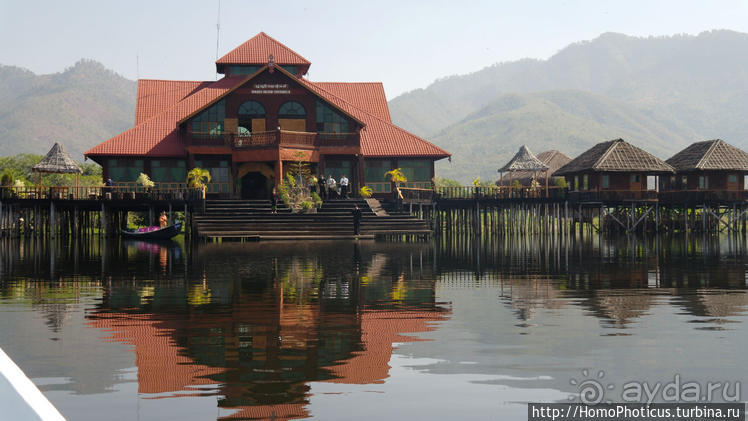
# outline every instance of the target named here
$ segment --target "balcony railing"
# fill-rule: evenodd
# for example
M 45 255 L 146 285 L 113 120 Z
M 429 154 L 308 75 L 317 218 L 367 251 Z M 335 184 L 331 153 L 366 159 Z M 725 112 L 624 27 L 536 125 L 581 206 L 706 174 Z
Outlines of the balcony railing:
M 660 202 L 681 204 L 686 203 L 711 203 L 720 202 L 739 203 L 748 201 L 748 191 L 742 190 L 674 190 L 670 191 L 663 191 L 659 193 Z
M 296 146 L 304 147 L 339 146 L 360 146 L 359 133 L 324 133 L 302 132 L 282 130 L 272 130 L 274 131 L 257 132 L 247 135 L 241 135 L 230 133 L 217 134 L 195 133 L 188 134 L 189 145 L 198 146 L 228 146 L 235 149 L 262 148 L 285 146 L 291 147 Z
M 523 187 L 501 186 L 456 186 L 454 187 L 437 187 L 436 192 L 441 199 L 531 199 L 546 198 L 561 199 L 565 197 L 567 190 L 565 187 L 549 186 L 547 196 L 545 187 Z
M 80 187 L 62 186 L 43 187 L 39 186 L 15 187 L 0 187 L 0 200 L 30 199 L 37 200 L 134 200 L 145 199 L 150 200 L 187 201 L 202 199 L 202 189 L 187 188 L 182 182 L 179 186 L 167 187 L 166 184 L 148 188 L 132 183 L 117 183 L 113 186 Z
M 594 191 L 570 191 L 567 198 L 571 201 L 580 202 L 603 201 L 607 202 L 626 201 L 658 201 L 658 192 L 655 190 L 596 190 Z

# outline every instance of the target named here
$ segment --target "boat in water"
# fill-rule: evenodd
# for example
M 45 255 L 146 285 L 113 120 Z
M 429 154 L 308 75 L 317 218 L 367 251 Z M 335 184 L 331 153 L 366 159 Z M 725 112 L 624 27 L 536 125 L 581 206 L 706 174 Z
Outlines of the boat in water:
M 144 240 L 166 240 L 178 235 L 181 231 L 182 225 L 180 221 L 174 224 L 163 228 L 155 227 L 149 227 L 134 229 L 125 229 L 121 231 L 122 237 L 126 238 Z

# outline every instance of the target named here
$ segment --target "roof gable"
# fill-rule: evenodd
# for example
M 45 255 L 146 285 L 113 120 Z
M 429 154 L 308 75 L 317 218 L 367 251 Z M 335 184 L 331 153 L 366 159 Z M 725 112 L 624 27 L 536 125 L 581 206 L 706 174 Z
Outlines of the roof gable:
M 748 171 L 748 153 L 719 139 L 706 141 L 695 142 L 666 161 L 678 171 L 699 170 L 729 170 Z
M 221 72 L 223 65 L 234 64 L 267 65 L 269 60 L 269 56 L 272 55 L 274 62 L 280 65 L 294 65 L 307 68 L 312 64 L 303 57 L 283 44 L 263 32 L 261 32 L 256 35 L 232 50 L 216 61 L 216 65 L 219 72 Z M 302 74 L 307 73 L 304 70 Z
M 56 142 L 44 158 L 32 167 L 32 172 L 59 173 L 82 173 L 81 169 L 59 143 Z
M 585 171 L 608 172 L 628 172 L 635 171 L 658 172 L 674 172 L 673 167 L 651 154 L 621 139 L 599 143 L 556 171 L 555 175 L 563 175 Z

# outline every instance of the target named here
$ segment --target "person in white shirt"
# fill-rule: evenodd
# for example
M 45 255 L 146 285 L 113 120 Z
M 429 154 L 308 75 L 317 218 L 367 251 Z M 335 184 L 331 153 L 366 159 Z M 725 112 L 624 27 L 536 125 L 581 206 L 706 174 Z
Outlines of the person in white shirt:
M 349 181 L 345 174 L 343 174 L 339 182 L 341 190 L 341 194 L 343 199 L 347 199 L 348 197 L 348 189 Z
M 327 181 L 327 184 L 328 194 L 331 199 L 335 198 L 336 192 L 336 182 L 332 175 L 329 175 L 329 177 Z

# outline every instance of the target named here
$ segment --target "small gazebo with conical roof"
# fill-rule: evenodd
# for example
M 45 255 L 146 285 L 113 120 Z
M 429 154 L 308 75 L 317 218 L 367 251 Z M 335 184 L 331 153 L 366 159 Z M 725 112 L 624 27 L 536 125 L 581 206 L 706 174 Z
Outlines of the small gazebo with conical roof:
M 62 146 L 56 142 L 44 158 L 38 163 L 32 167 L 32 172 L 39 174 L 42 173 L 47 173 L 76 174 L 76 179 L 75 183 L 77 188 L 78 182 L 78 175 L 82 173 L 81 169 L 67 152 L 65 152 Z
M 530 172 L 534 174 L 541 172 L 546 172 L 546 194 L 547 196 L 548 188 L 547 171 L 549 167 L 537 158 L 529 149 L 526 145 L 523 145 L 509 162 L 498 170 L 500 174 L 500 185 L 503 185 L 503 173 L 508 172 L 512 173 L 517 172 Z

